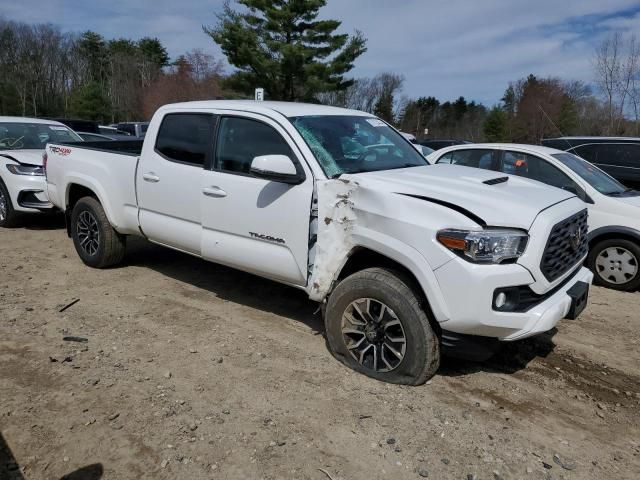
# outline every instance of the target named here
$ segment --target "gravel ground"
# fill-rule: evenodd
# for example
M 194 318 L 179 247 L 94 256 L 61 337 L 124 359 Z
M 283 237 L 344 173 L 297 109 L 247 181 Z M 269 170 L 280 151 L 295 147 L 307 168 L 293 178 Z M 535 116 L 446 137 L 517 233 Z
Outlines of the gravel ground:
M 445 360 L 438 375 L 422 387 L 386 385 L 349 371 L 331 357 L 326 349 L 321 318 L 303 292 L 136 240 L 130 242 L 124 266 L 106 271 L 91 270 L 82 264 L 57 219 L 29 221 L 27 227 L 0 231 L 0 479 L 334 479 L 523 479 L 636 479 L 640 470 L 640 384 L 639 321 L 640 293 L 620 293 L 593 287 L 589 307 L 577 321 L 562 321 L 557 331 L 511 345 L 487 363 Z M 82 337 L 86 342 L 62 340 L 66 336 Z

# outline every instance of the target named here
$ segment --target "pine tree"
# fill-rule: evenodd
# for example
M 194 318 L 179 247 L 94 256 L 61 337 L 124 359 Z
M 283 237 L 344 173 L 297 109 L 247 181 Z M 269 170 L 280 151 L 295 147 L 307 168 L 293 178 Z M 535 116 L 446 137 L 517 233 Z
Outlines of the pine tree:
M 507 126 L 507 115 L 501 107 L 495 106 L 490 111 L 485 120 L 483 127 L 483 131 L 488 142 L 504 142 L 508 141 Z
M 255 87 L 264 87 L 267 98 L 275 100 L 313 100 L 317 93 L 343 90 L 354 82 L 343 77 L 353 68 L 354 61 L 366 51 L 366 42 L 361 33 L 357 32 L 352 36 L 334 33 L 342 23 L 336 20 L 318 20 L 319 9 L 327 4 L 325 0 L 236 0 L 243 12 L 233 10 L 227 2 L 222 14 L 218 16 L 218 24 L 213 27 L 203 27 L 205 32 L 221 47 L 229 62 L 239 70 L 233 76 L 233 86 L 246 93 L 252 92 Z

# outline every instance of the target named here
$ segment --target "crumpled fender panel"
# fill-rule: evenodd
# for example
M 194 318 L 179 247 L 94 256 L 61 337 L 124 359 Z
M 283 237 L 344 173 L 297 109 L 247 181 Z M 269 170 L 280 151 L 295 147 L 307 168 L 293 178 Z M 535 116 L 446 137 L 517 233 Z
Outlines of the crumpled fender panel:
M 318 215 L 318 235 L 314 259 L 312 259 L 313 267 L 307 289 L 310 299 L 317 301 L 322 301 L 330 290 L 338 272 L 342 269 L 354 245 L 352 237 L 352 230 L 356 220 L 356 215 L 353 208 L 352 195 L 359 185 L 354 181 L 344 179 L 317 181 Z

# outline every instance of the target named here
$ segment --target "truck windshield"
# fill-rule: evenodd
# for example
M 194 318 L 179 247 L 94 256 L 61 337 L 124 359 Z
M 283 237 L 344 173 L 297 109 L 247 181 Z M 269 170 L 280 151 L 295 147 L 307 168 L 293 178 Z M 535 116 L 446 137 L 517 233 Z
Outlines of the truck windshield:
M 51 124 L 37 123 L 15 122 L 10 123 L 0 123 L 0 151 L 7 150 L 40 149 L 44 149 L 48 142 L 55 143 L 80 142 L 83 140 L 78 135 L 66 126 Z
M 407 140 L 381 120 L 375 117 L 357 116 L 311 116 L 291 117 L 290 120 L 309 146 L 328 177 L 333 179 L 344 173 L 358 173 L 429 165 L 425 158 Z
M 594 165 L 575 155 L 570 153 L 551 154 L 562 163 L 572 170 L 595 189 L 604 195 L 615 196 L 623 194 L 629 191 L 626 187 Z

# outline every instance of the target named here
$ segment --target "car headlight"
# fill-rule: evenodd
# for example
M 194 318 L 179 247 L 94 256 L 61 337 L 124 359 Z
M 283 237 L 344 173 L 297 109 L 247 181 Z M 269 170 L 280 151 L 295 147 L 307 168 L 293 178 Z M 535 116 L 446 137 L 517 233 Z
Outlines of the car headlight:
M 473 231 L 449 229 L 438 231 L 437 240 L 455 253 L 472 262 L 497 264 L 516 259 L 521 256 L 525 249 L 528 241 L 528 234 L 520 230 L 502 229 L 487 229 L 479 231 Z
M 6 166 L 9 171 L 13 174 L 19 175 L 36 176 L 44 176 L 44 168 L 41 166 L 37 166 L 17 164 L 7 164 Z

